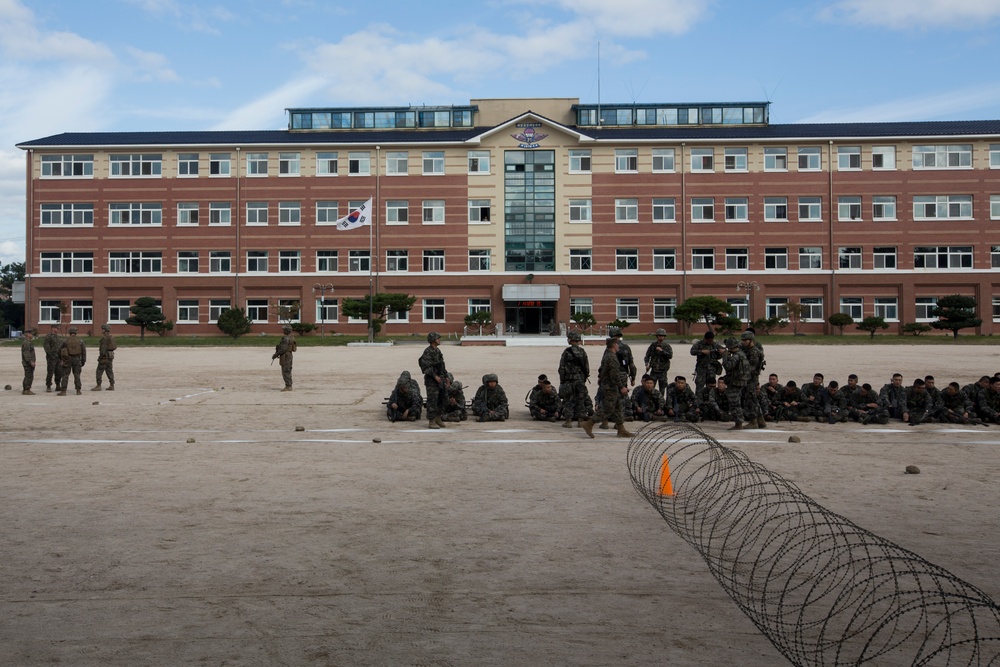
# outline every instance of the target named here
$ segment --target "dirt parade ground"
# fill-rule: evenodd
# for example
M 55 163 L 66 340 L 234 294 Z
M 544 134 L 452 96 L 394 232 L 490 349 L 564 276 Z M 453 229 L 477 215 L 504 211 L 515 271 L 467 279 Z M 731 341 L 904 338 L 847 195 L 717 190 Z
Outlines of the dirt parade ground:
M 483 373 L 496 372 L 510 400 L 513 418 L 503 423 L 464 423 L 430 431 L 426 422 L 389 424 L 382 403 L 402 369 L 417 376 L 422 343 L 375 348 L 303 347 L 295 354 L 295 391 L 281 392 L 281 374 L 266 348 L 127 348 L 116 352 L 116 392 L 93 392 L 96 353 L 84 369 L 84 395 L 44 393 L 44 368 L 35 379 L 36 396 L 21 396 L 19 348 L 0 349 L 0 385 L 5 384 L 0 454 L 0 664 L 96 666 L 179 665 L 782 665 L 786 661 L 727 597 L 693 548 L 678 537 L 632 487 L 624 457 L 628 440 L 598 428 L 592 440 L 580 429 L 530 421 L 522 400 L 540 372 L 555 378 L 561 347 L 442 347 L 449 368 L 473 396 Z M 1000 427 L 895 424 L 885 425 L 786 423 L 734 433 L 713 422 L 705 431 L 789 479 L 823 506 L 916 553 L 1000 599 Z M 770 346 L 766 371 L 804 383 L 817 371 L 843 383 L 851 371 L 879 389 L 898 370 L 909 385 L 916 374 L 964 384 L 1000 369 L 1000 350 L 984 346 Z M 672 374 L 692 374 L 688 345 L 676 345 Z M 594 376 L 603 348 L 587 345 Z M 640 359 L 647 343 L 635 340 L 631 348 Z M 903 474 L 907 465 L 919 466 L 921 474 Z

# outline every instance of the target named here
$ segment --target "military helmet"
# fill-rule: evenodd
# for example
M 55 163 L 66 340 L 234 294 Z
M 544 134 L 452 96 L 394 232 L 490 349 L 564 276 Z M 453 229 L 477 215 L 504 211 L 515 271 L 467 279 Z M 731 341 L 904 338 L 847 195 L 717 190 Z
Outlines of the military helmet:
M 622 331 L 620 327 L 616 326 L 609 326 L 608 331 L 608 337 L 615 338 L 613 337 L 618 337 L 622 336 Z
M 498 382 L 498 374 L 490 373 L 483 376 L 484 383 L 489 382 Z
M 745 331 L 741 334 L 740 339 L 743 340 L 755 340 L 755 335 L 753 332 L 749 331 Z
M 78 329 L 75 327 L 70 327 L 67 333 L 74 334 L 78 333 Z
M 582 342 L 583 338 L 582 339 L 582 334 L 578 331 L 570 331 L 567 335 L 568 340 Z
M 429 344 L 437 340 L 440 340 L 441 337 L 439 333 L 435 331 L 431 331 L 427 336 L 427 340 Z
M 731 349 L 739 346 L 739 342 L 736 338 L 732 337 L 727 337 L 724 342 L 725 347 Z
M 662 328 L 656 329 L 655 336 L 666 336 L 667 332 Z
M 281 330 L 285 333 L 291 333 L 293 328 L 289 325 L 284 325 Z
M 101 329 L 104 331 L 106 331 L 110 332 L 111 329 L 110 324 L 109 324 L 106 323 L 101 325 Z

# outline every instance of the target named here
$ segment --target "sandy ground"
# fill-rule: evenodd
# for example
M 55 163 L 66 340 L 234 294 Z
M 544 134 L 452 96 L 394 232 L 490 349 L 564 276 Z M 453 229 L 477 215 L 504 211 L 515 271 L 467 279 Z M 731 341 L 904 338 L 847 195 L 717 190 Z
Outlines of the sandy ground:
M 466 423 L 440 431 L 385 420 L 381 404 L 401 369 L 415 373 L 422 344 L 388 348 L 304 348 L 296 354 L 295 392 L 281 393 L 280 373 L 266 349 L 118 349 L 116 393 L 92 393 L 94 362 L 85 367 L 83 396 L 20 395 L 19 350 L 0 349 L 0 383 L 16 387 L 3 395 L 0 472 L 0 663 L 7 665 L 731 665 L 781 665 L 784 660 L 720 589 L 701 560 L 633 490 L 625 464 L 626 440 L 600 430 L 592 441 L 580 430 L 530 422 L 521 400 L 540 371 L 554 376 L 561 348 L 443 348 L 450 370 L 474 390 L 484 372 L 498 372 L 515 414 L 506 424 Z M 1000 599 L 999 427 L 787 424 L 733 434 L 711 423 L 709 433 L 790 479 L 825 506 L 929 559 Z M 841 381 L 853 370 L 878 388 L 895 371 L 966 382 L 1000 368 L 1000 353 L 993 347 L 768 347 L 768 371 L 803 382 L 816 370 Z M 691 374 L 687 346 L 678 346 L 674 372 Z M 920 475 L 903 474 L 909 463 L 921 467 Z M 601 349 L 588 347 L 595 368 Z

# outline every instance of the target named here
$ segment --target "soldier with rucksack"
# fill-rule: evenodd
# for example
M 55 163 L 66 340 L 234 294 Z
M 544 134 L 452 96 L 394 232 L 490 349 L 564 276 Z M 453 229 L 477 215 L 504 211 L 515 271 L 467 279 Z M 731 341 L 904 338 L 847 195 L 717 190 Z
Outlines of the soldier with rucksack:
M 58 395 L 65 396 L 67 391 L 70 372 L 74 375 L 74 386 L 78 395 L 82 394 L 81 370 L 86 363 L 86 347 L 84 341 L 77 336 L 78 331 L 76 327 L 70 327 L 69 335 L 62 343 L 60 349 L 60 370 L 59 391 Z

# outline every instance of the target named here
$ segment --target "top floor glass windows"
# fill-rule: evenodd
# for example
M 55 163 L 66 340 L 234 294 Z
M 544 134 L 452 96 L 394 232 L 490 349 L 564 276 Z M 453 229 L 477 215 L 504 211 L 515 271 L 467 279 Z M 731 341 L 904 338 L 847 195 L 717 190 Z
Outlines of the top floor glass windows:
M 289 130 L 327 130 L 350 129 L 413 128 L 472 127 L 476 106 L 449 106 L 447 107 L 418 107 L 352 108 L 322 109 L 290 109 Z
M 159 177 L 162 173 L 162 154 L 126 154 L 124 155 L 110 155 L 110 177 Z
M 41 160 L 41 177 L 46 178 L 93 178 L 94 155 L 90 154 L 77 154 L 75 155 L 42 155 Z
M 577 104 L 574 108 L 579 126 L 617 126 L 640 125 L 648 126 L 693 125 L 763 125 L 768 123 L 769 102 L 752 102 L 750 103 L 733 103 L 714 105 L 625 104 L 601 105 Z
M 968 169 L 972 167 L 972 145 L 967 143 L 962 145 L 925 145 L 913 147 L 913 169 Z

